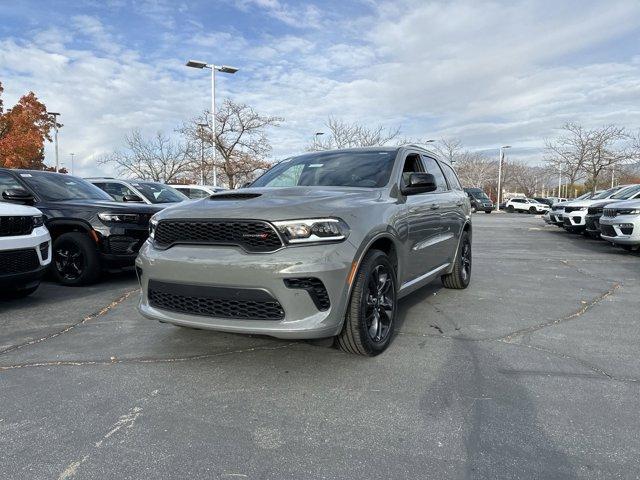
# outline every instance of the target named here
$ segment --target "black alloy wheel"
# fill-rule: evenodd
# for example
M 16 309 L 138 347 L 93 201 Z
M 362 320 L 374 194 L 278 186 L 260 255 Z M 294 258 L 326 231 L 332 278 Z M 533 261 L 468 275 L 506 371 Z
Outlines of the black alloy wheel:
M 384 342 L 390 331 L 391 324 L 394 317 L 395 300 L 392 290 L 392 274 L 385 265 L 377 265 L 371 274 L 367 286 L 366 295 L 363 296 L 366 327 L 369 337 L 372 341 L 377 343 Z

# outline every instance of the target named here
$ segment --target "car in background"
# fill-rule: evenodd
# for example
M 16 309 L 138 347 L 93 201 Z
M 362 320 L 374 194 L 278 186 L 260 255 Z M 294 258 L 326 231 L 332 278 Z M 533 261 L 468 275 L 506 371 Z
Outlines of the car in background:
M 549 213 L 548 222 L 555 225 L 559 227 L 564 227 L 564 209 L 567 204 L 571 202 L 565 199 L 561 199 L 564 200 L 553 204 L 551 209 Z M 579 200 L 588 199 L 594 196 L 594 192 L 587 192 L 573 200 L 572 201 Z M 595 194 L 601 193 L 601 191 L 597 191 Z M 554 196 L 549 198 L 555 198 Z M 547 218 L 544 219 L 547 221 Z
M 181 202 L 189 198 L 171 186 L 157 182 L 119 179 L 104 177 L 101 178 L 87 178 L 86 180 L 93 184 L 107 193 L 116 201 L 121 202 L 140 202 L 148 204 L 171 204 Z
M 483 211 L 489 215 L 494 208 L 494 205 L 492 201 L 482 189 L 478 188 L 464 188 L 464 190 L 467 194 L 469 198 L 471 204 L 471 208 L 472 212 Z
M 35 208 L 17 204 L 8 203 L 5 198 L 21 194 L 10 189 L 5 189 L 0 200 L 0 295 L 13 297 L 29 295 L 37 289 L 44 274 L 51 261 L 51 237 L 45 225 L 42 213 Z
M 574 233 L 581 233 L 585 231 L 586 227 L 586 216 L 589 207 L 601 200 L 605 200 L 610 199 L 614 194 L 632 185 L 621 185 L 605 190 L 587 199 L 575 200 L 571 202 L 567 202 L 564 206 L 563 219 L 563 227 L 568 231 Z
M 226 190 L 223 188 L 204 185 L 187 185 L 171 184 L 170 186 L 177 190 L 186 196 L 191 199 L 196 199 L 205 198 L 211 196 L 212 194 L 220 192 Z
M 0 195 L 3 201 L 35 206 L 43 213 L 45 223 L 52 237 L 52 261 L 50 269 L 54 278 L 61 284 L 72 286 L 89 284 L 98 280 L 102 272 L 132 267 L 139 250 L 148 237 L 149 219 L 155 213 L 163 209 L 164 205 L 147 205 L 140 203 L 119 203 L 102 190 L 83 179 L 69 175 L 49 172 L 26 170 L 0 169 Z
M 557 203 L 560 203 L 570 201 L 568 198 L 561 197 L 557 197 L 551 196 L 552 197 L 547 197 L 547 201 L 548 199 L 551 203 L 551 205 L 553 205 Z
M 605 240 L 621 246 L 628 251 L 640 249 L 640 200 L 631 200 L 629 201 L 617 202 L 604 208 L 602 217 L 600 219 L 601 237 Z
M 640 184 L 638 185 L 633 185 L 627 188 L 621 190 L 610 197 L 610 199 L 598 202 L 588 207 L 586 216 L 585 217 L 585 232 L 589 235 L 595 238 L 600 238 L 600 228 L 599 221 L 603 213 L 603 209 L 608 206 L 622 201 L 640 199 Z
M 554 199 L 545 197 L 532 197 L 532 198 L 540 203 L 546 204 L 547 205 L 551 207 L 555 202 Z
M 511 213 L 516 212 L 522 212 L 534 214 L 543 214 L 549 211 L 551 207 L 549 205 L 541 203 L 536 200 L 529 198 L 512 198 L 506 202 L 505 207 L 506 210 Z

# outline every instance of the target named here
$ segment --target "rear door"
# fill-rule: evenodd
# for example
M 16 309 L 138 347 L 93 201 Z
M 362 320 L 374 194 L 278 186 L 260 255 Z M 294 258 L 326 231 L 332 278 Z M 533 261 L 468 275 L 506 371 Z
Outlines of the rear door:
M 448 246 L 447 254 L 450 264 L 454 261 L 460 237 L 469 213 L 468 205 L 466 205 L 466 196 L 455 172 L 449 164 L 439 161 L 440 166 L 444 172 L 449 188 L 447 195 L 447 206 L 443 212 L 442 218 L 443 222 L 443 234 L 451 233 L 452 237 L 447 240 Z M 480 208 L 484 208 L 481 201 L 479 199 Z

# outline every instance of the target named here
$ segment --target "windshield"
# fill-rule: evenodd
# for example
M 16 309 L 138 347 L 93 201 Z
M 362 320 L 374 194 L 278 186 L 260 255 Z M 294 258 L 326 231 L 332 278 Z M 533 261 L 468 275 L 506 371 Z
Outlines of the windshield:
M 371 188 L 382 187 L 388 183 L 397 151 L 373 151 L 359 151 L 353 152 L 343 151 L 321 152 L 307 154 L 285 160 L 273 167 L 255 181 L 250 187 L 281 187 L 304 186 L 337 186 Z
M 624 188 L 615 194 L 610 197 L 612 199 L 629 199 L 635 195 L 636 194 L 640 192 L 640 185 L 636 185 L 625 188 Z
M 612 189 L 605 190 L 598 194 L 593 196 L 592 199 L 605 199 L 609 198 L 610 195 L 619 190 L 618 188 L 610 188 Z
M 28 172 L 23 173 L 19 173 L 20 177 L 41 197 L 45 200 L 52 201 L 90 199 L 113 201 L 113 198 L 99 188 L 88 182 L 79 178 L 64 174 L 37 172 Z
M 153 203 L 171 203 L 180 202 L 188 199 L 188 197 L 172 187 L 164 184 L 149 182 L 132 182 L 131 185 L 135 187 L 146 199 Z
M 489 197 L 482 191 L 471 191 L 470 193 L 474 198 L 482 200 L 489 200 Z

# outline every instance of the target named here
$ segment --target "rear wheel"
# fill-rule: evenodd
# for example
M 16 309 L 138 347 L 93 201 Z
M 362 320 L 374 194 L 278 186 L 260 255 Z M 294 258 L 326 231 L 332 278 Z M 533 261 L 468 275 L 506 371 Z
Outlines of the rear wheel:
M 391 340 L 397 315 L 396 296 L 396 280 L 395 271 L 386 254 L 378 250 L 371 250 L 365 256 L 356 276 L 350 301 L 342 330 L 336 339 L 337 346 L 344 351 L 350 353 L 368 356 L 374 356 L 383 352 L 388 346 Z
M 507 210 L 509 213 L 513 213 L 514 211 L 514 209 L 513 205 L 509 205 L 507 208 Z
M 490 214 L 491 212 L 491 210 L 485 210 L 486 215 L 487 214 Z
M 90 284 L 97 281 L 101 272 L 100 262 L 96 246 L 86 234 L 78 232 L 69 232 L 61 235 L 54 240 L 53 244 L 52 273 L 54 277 L 59 283 L 69 286 L 77 286 Z
M 472 258 L 471 239 L 469 233 L 465 231 L 461 240 L 458 252 L 457 253 L 452 272 L 441 277 L 442 283 L 446 288 L 457 289 L 465 289 L 469 285 L 471 272 Z

